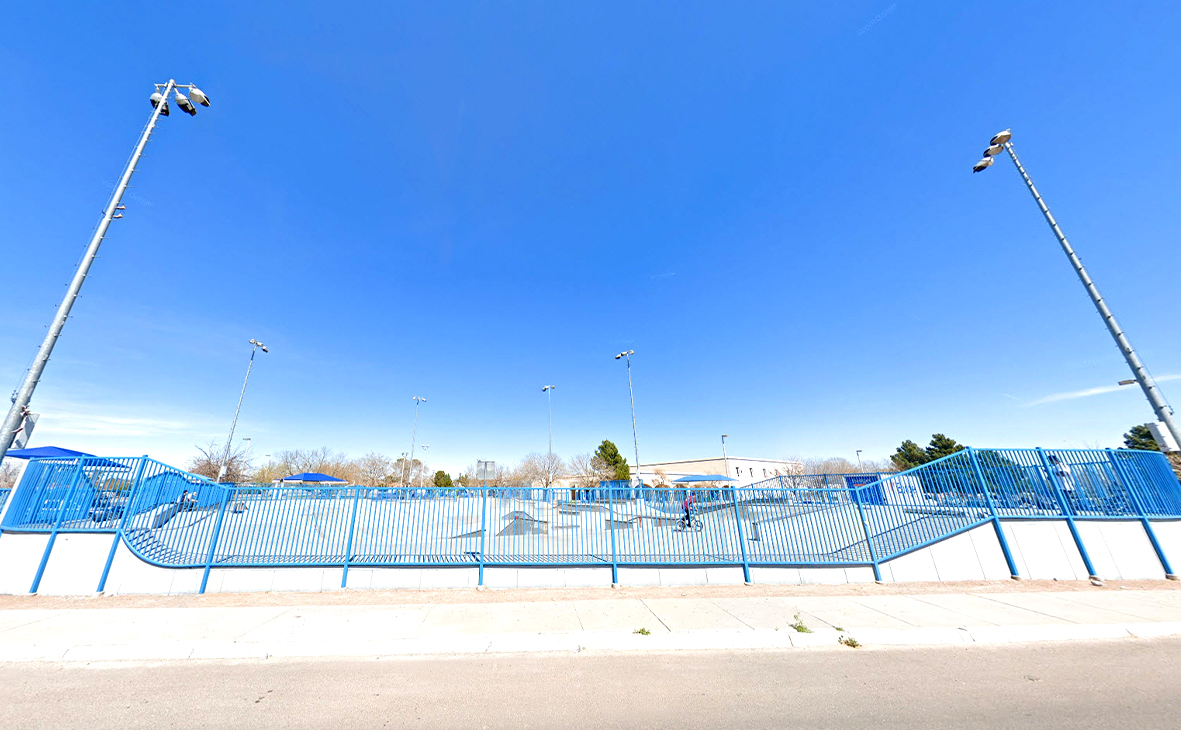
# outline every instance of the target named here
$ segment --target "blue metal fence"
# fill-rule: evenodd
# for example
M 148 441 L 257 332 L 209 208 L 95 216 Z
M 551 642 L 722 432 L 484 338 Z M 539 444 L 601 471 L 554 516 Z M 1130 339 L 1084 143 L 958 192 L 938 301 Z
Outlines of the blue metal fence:
M 655 487 L 627 481 L 606 483 L 578 494 L 518 487 L 435 489 L 284 485 L 222 485 L 146 458 L 32 459 L 1 525 L 4 531 L 50 533 L 38 580 L 58 532 L 97 532 L 114 534 L 103 583 L 119 540 L 144 561 L 166 567 L 204 568 L 206 579 L 212 567 L 329 566 L 357 566 L 626 566 L 742 566 L 748 578 L 750 566 L 870 566 L 877 575 L 881 563 L 972 528 L 992 523 L 1012 574 L 1017 575 L 1000 520 L 1063 520 L 1068 524 L 1089 572 L 1095 573 L 1075 526 L 1077 520 L 1140 520 L 1168 574 L 1173 572 L 1155 537 L 1150 519 L 1181 519 L 1181 487 L 1162 453 L 1126 450 L 969 449 L 898 474 L 785 475 L 738 488 L 720 485 Z M 694 496 L 692 521 L 682 521 L 684 500 Z

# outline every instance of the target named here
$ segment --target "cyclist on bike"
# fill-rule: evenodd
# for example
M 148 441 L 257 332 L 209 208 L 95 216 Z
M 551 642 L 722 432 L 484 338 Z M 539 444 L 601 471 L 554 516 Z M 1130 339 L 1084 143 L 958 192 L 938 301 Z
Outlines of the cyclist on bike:
M 696 500 L 695 495 L 690 491 L 683 502 L 683 506 L 685 514 L 684 521 L 687 529 L 693 525 L 692 517 L 692 508 Z

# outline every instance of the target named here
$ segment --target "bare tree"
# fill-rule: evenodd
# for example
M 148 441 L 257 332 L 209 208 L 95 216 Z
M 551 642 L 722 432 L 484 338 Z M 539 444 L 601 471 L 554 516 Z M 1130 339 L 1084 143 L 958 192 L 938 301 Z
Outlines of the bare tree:
M 10 459 L 4 461 L 2 466 L 0 466 L 0 488 L 10 488 L 14 487 L 20 474 L 20 466 Z
M 570 461 L 570 470 L 575 478 L 578 487 L 584 489 L 592 489 L 599 486 L 600 481 L 614 479 L 615 471 L 613 467 L 600 458 L 590 453 L 584 453 L 572 457 Z
M 542 485 L 546 489 L 552 488 L 554 481 L 563 474 L 566 469 L 566 465 L 560 457 L 555 454 L 530 453 L 524 459 L 516 471 L 516 481 Z
M 374 452 L 370 452 L 364 456 L 354 460 L 357 474 L 354 481 L 365 486 L 384 486 L 392 482 L 396 471 L 395 462 L 388 456 Z
M 429 467 L 422 461 L 414 458 L 408 469 L 407 461 L 403 456 L 393 463 L 393 474 L 395 479 L 404 486 L 415 487 L 421 483 L 425 486 L 429 483 L 433 483 L 433 472 L 429 472 Z
M 786 460 L 799 462 L 801 466 L 797 474 L 847 474 L 885 472 L 893 472 L 898 470 L 888 459 L 881 462 L 863 459 L 860 465 L 842 457 L 794 457 Z
M 188 472 L 216 480 L 219 474 L 225 454 L 224 446 L 212 440 L 207 447 L 196 446 L 198 453 L 188 462 Z M 246 482 L 252 471 L 244 445 L 230 450 L 226 465 L 226 470 L 223 476 L 224 482 L 237 483 Z

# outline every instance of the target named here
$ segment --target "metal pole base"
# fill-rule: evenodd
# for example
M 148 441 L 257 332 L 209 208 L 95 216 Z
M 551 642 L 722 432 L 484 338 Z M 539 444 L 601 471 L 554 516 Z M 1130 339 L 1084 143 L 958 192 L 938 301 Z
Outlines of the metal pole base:
M 487 590 L 487 587 L 483 585 L 477 585 L 475 589 L 478 591 L 482 591 Z
M 1178 575 L 1173 573 L 1170 573 L 1165 576 L 1166 580 L 1170 580 L 1175 581 L 1181 580 Z
M 756 584 L 755 583 L 751 581 L 748 581 L 744 582 L 745 587 L 746 586 L 753 586 Z
M 1091 585 L 1098 587 L 1102 587 L 1105 585 L 1102 579 L 1095 575 L 1091 575 L 1089 578 Z
M 1025 579 L 1022 576 L 1018 575 L 1012 575 L 1011 574 L 1010 579 L 1014 581 L 1021 581 Z
M 622 587 L 620 583 L 616 582 L 615 582 L 611 584 L 611 588 L 614 589 L 619 589 Z

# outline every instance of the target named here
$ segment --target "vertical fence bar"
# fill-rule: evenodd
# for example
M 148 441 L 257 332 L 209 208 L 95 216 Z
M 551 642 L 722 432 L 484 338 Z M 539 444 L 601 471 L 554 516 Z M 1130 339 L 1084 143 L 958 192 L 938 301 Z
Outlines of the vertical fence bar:
M 745 585 L 752 585 L 746 542 L 740 512 L 738 506 L 739 498 L 737 484 L 731 488 L 733 509 L 736 522 Z
M 616 490 L 614 486 L 608 487 L 609 509 L 610 545 L 611 550 L 612 572 L 612 586 L 617 588 L 619 584 L 618 577 L 618 565 L 617 561 L 614 506 L 614 494 Z
M 1179 579 L 1159 542 L 1149 520 L 1146 510 L 1135 489 L 1134 481 L 1121 466 L 1113 450 L 1109 448 L 1105 450 L 1114 469 L 1116 478 L 1120 481 L 1128 494 L 1136 511 L 1139 516 L 1146 534 L 1164 570 L 1166 579 L 1175 581 Z
M 203 574 L 199 590 L 200 595 L 205 593 L 210 572 L 213 558 L 220 533 L 222 523 L 226 509 L 228 503 L 235 499 L 234 491 L 235 487 L 226 488 L 225 499 L 222 501 L 210 540 L 210 545 L 205 562 Z
M 487 511 L 488 488 L 485 481 L 483 488 L 480 542 L 480 559 L 479 568 L 478 587 L 482 587 L 484 583 L 485 550 Z
M 144 454 L 141 458 L 130 488 L 128 497 L 123 506 L 123 512 L 117 525 L 110 549 L 96 590 L 97 594 L 104 592 L 106 583 L 127 521 L 134 503 L 148 460 L 148 456 Z
M 882 583 L 879 561 L 878 560 L 862 502 L 860 491 L 855 487 L 851 489 L 846 485 L 846 491 L 852 498 L 856 505 L 866 538 L 868 550 L 870 555 L 875 582 Z M 829 478 L 825 473 L 824 479 L 826 494 L 830 488 Z
M 85 457 L 78 457 L 76 468 L 65 496 L 59 503 L 58 512 L 52 529 L 29 592 L 34 595 L 38 590 L 58 533 L 70 500 L 83 473 L 83 468 Z
M 975 449 L 967 448 L 975 476 L 983 491 L 992 518 L 991 521 L 1012 579 L 1017 580 L 1021 579 L 1001 524 L 998 512 L 979 463 L 978 457 Z
M 1066 498 L 1058 482 L 1058 476 L 1053 470 L 1042 448 L 1037 446 L 1036 451 L 1045 471 L 1052 490 L 1059 504 L 1088 574 L 1089 580 L 1096 581 L 1101 580 L 1097 574 L 1074 520 L 1073 508 Z
M 348 532 L 341 585 L 342 590 L 347 588 L 347 583 L 350 563 L 352 556 L 352 550 L 354 541 L 355 525 L 358 511 L 361 487 L 356 485 Z

